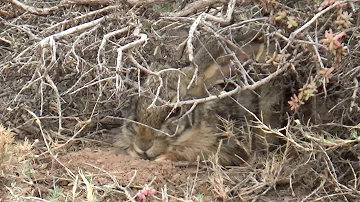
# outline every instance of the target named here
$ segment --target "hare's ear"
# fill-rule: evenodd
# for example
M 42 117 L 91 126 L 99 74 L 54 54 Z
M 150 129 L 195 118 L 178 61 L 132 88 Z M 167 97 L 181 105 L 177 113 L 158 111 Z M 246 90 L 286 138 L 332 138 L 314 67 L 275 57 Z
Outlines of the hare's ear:
M 263 63 L 265 63 L 268 58 L 267 57 L 271 58 L 274 54 L 276 51 L 276 46 L 274 42 L 272 41 L 271 40 L 268 44 L 268 47 L 266 44 L 268 43 L 264 42 L 253 42 L 249 45 L 251 46 L 244 49 L 244 50 L 247 55 L 251 54 L 253 59 L 258 62 Z
M 233 59 L 233 55 L 229 54 L 224 54 L 216 58 L 216 61 L 210 64 L 206 67 L 199 71 L 199 76 L 207 89 L 225 82 L 225 78 L 230 78 L 235 72 L 235 66 L 230 64 Z M 260 63 L 265 63 L 266 61 L 267 54 L 271 54 L 270 57 L 275 51 L 275 44 L 270 42 L 270 47 L 266 47 L 265 43 L 257 42 L 252 42 L 235 51 L 234 50 L 236 58 L 242 63 L 246 61 L 251 58 L 251 59 L 256 61 Z M 206 89 L 201 89 L 204 90 Z
M 207 90 L 216 85 L 221 84 L 225 82 L 225 78 L 229 78 L 233 72 L 232 68 L 234 68 L 230 64 L 231 56 L 224 56 L 220 59 L 213 60 L 216 54 L 216 58 L 220 58 L 217 52 L 211 59 L 209 56 L 207 61 L 203 63 L 201 61 L 197 62 L 198 66 L 198 71 L 195 79 L 189 89 L 187 88 L 190 83 L 196 72 L 195 67 L 191 65 L 187 67 L 183 68 L 182 72 L 186 75 L 183 77 L 181 92 L 185 92 L 182 94 L 191 97 L 198 98 L 205 97 L 209 94 Z
M 213 63 L 209 66 L 207 67 L 205 71 L 204 70 L 200 76 L 202 79 L 205 85 L 206 89 L 208 89 L 214 86 L 224 83 L 226 78 L 229 78 L 233 72 L 232 65 L 230 65 L 230 60 L 226 61 L 228 62 L 220 62 Z
M 206 87 L 204 83 L 204 81 L 202 77 L 198 75 L 194 75 L 196 74 L 195 68 L 191 65 L 188 66 L 182 69 L 183 74 L 181 80 L 182 78 L 180 89 L 180 96 L 183 97 L 199 98 L 207 96 L 206 91 Z M 195 80 L 193 82 L 190 87 L 191 88 L 188 88 L 194 77 L 195 76 L 196 76 Z
M 225 82 L 225 78 L 229 78 L 231 75 L 231 65 L 222 65 L 217 63 L 213 63 L 199 71 L 198 75 L 196 75 L 196 78 L 192 84 L 189 89 L 187 88 L 191 81 L 195 73 L 195 68 L 192 66 L 185 67 L 183 70 L 185 76 L 182 81 L 180 90 L 181 94 L 187 97 L 198 98 L 206 97 L 208 94 L 208 90 L 212 87 Z

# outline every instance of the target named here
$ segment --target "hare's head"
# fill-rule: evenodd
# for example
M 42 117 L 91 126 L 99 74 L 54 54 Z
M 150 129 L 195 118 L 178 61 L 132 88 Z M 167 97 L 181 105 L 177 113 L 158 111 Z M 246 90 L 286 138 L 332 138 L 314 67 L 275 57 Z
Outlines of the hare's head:
M 167 72 L 165 70 L 161 77 L 163 84 L 159 98 L 159 100 L 154 102 L 155 96 L 142 95 L 137 98 L 136 109 L 133 118 L 123 125 L 119 140 L 114 144 L 126 149 L 127 153 L 135 157 L 153 160 L 170 150 L 174 141 L 191 123 L 189 116 L 185 117 L 181 117 L 184 113 L 187 107 L 187 106 L 176 107 L 168 106 L 167 103 L 169 101 L 173 103 L 177 100 L 182 100 L 185 98 L 187 89 L 186 88 L 190 81 L 193 73 L 189 68 L 183 68 L 185 69 L 175 71 Z M 155 92 L 159 86 L 158 79 L 156 76 L 151 76 L 147 78 L 145 86 Z M 191 90 L 192 94 L 199 96 L 204 93 L 202 89 L 205 87 L 192 87 Z M 148 107 L 153 103 L 155 103 L 153 107 Z
M 135 120 L 124 125 L 122 131 L 123 135 L 129 136 L 131 140 L 130 141 L 127 149 L 129 154 L 136 157 L 137 156 L 144 159 L 148 159 L 153 160 L 160 155 L 166 152 L 171 142 L 171 138 L 168 133 L 164 130 L 164 125 L 174 119 L 174 117 L 170 117 L 166 119 L 171 112 L 171 108 L 166 106 L 148 108 L 152 101 L 152 99 L 147 97 L 139 97 L 137 103 L 137 107 L 135 115 Z

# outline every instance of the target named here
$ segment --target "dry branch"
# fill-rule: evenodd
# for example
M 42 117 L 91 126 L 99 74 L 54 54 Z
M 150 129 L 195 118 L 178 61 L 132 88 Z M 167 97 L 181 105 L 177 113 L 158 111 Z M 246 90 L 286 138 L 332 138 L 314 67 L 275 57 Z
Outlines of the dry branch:
M 67 20 L 62 21 L 51 26 L 42 31 L 41 33 L 46 35 L 48 33 L 59 28 L 60 27 L 64 26 L 73 22 L 81 21 L 82 20 L 88 18 L 108 12 L 114 12 L 117 8 L 118 10 L 119 6 L 108 6 L 106 7 L 101 9 L 86 13 L 86 14 L 80 16 Z
M 30 13 L 37 15 L 48 15 L 56 10 L 57 10 L 62 6 L 56 6 L 49 8 L 42 8 L 44 9 L 37 8 L 24 4 L 21 2 L 17 0 L 3 0 L 9 2 L 21 9 Z
M 123 87 L 123 82 L 121 78 L 120 77 L 119 73 L 123 72 L 123 61 L 122 56 L 123 58 L 123 52 L 129 50 L 129 55 L 132 54 L 131 51 L 131 49 L 146 43 L 148 38 L 146 34 L 135 34 L 137 35 L 141 38 L 133 42 L 127 44 L 117 49 L 118 54 L 117 58 L 116 69 L 116 89 L 119 90 Z
M 11 43 L 10 41 L 0 37 L 0 45 L 4 46 L 9 47 Z
M 198 26 L 201 22 L 202 21 L 208 20 L 221 23 L 226 23 L 230 22 L 234 9 L 236 2 L 235 0 L 230 0 L 227 11 L 226 16 L 223 18 L 216 17 L 205 13 L 203 13 L 196 18 L 190 28 L 187 43 L 187 47 L 189 60 L 195 68 L 194 74 L 188 86 L 186 87 L 189 89 L 196 79 L 199 69 L 199 68 L 196 62 L 198 62 L 199 61 L 194 61 L 193 45 L 193 39 Z M 202 23 L 205 24 L 207 23 Z
M 52 35 L 47 37 L 41 41 L 47 41 L 48 38 L 53 38 L 56 40 L 69 35 L 76 33 L 81 32 L 85 30 L 95 26 L 101 23 L 106 20 L 106 17 L 101 17 L 101 18 L 76 26 L 63 31 Z
M 193 2 L 189 4 L 182 10 L 176 13 L 169 14 L 172 16 L 175 17 L 182 17 L 187 16 L 205 8 L 213 5 L 219 3 L 226 3 L 229 1 L 223 0 L 199 0 L 194 2 Z
M 166 104 L 167 106 L 172 107 L 186 105 L 190 105 L 197 104 L 210 101 L 213 100 L 222 99 L 236 94 L 242 91 L 249 90 L 254 90 L 258 88 L 263 85 L 267 84 L 270 81 L 286 71 L 291 65 L 288 63 L 283 66 L 276 71 L 265 78 L 261 80 L 256 82 L 253 84 L 248 86 L 242 87 L 239 86 L 232 90 L 227 92 L 223 92 L 219 95 L 214 95 L 204 98 L 190 100 L 182 101 L 176 103 L 172 103 Z
M 129 4 L 134 6 L 135 5 L 147 5 L 147 6 L 159 3 L 164 3 L 175 2 L 175 0 L 126 0 Z
M 0 10 L 0 16 L 6 19 L 14 18 L 16 15 L 15 13 L 7 11 Z
M 101 43 L 99 47 L 97 58 L 98 63 L 100 71 L 101 70 L 103 69 L 102 64 L 104 63 L 105 59 L 104 60 L 105 54 L 105 46 L 108 40 L 112 37 L 120 35 L 126 32 L 130 31 L 131 28 L 133 28 L 133 26 L 128 26 L 123 28 L 119 30 L 118 30 L 108 33 L 105 35 L 104 36 Z
M 108 5 L 112 4 L 116 2 L 116 0 L 64 0 L 60 3 L 64 4 L 68 4 L 71 5 L 69 4 L 82 5 Z

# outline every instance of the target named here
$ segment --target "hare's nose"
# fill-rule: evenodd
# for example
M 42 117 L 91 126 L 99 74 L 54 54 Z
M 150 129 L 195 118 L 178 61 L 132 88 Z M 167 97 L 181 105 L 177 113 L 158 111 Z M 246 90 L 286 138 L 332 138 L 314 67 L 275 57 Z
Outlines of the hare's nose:
M 145 143 L 135 142 L 133 145 L 134 149 L 136 153 L 145 159 L 150 159 L 150 158 L 147 154 L 146 152 L 153 146 L 153 142 L 151 141 L 149 141 Z
M 135 144 L 137 148 L 143 152 L 149 149 L 153 146 L 154 142 L 153 140 L 141 139 L 139 139 L 135 141 Z

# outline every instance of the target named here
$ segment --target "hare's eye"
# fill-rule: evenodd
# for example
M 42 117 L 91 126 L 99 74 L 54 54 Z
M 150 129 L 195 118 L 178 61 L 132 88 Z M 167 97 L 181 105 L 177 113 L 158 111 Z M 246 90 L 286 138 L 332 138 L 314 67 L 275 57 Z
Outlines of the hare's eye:
M 171 113 L 169 117 L 169 118 L 176 117 L 177 117 L 181 115 L 181 107 L 175 107 L 177 108 L 173 108 L 170 113 Z
M 222 84 L 218 84 L 218 85 L 214 87 L 221 91 L 225 91 L 228 92 L 235 89 L 237 87 L 233 84 L 229 83 L 220 83 Z

